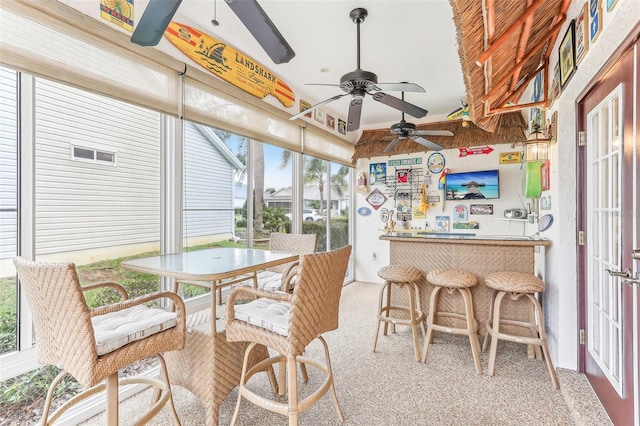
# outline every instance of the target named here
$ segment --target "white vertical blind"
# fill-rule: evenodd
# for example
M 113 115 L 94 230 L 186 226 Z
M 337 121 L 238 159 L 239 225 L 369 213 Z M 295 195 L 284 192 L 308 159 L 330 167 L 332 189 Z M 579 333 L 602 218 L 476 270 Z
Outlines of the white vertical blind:
M 352 158 L 355 147 L 347 142 L 311 126 L 305 128 L 304 137 L 304 146 L 303 153 L 309 155 L 348 166 L 353 167 Z

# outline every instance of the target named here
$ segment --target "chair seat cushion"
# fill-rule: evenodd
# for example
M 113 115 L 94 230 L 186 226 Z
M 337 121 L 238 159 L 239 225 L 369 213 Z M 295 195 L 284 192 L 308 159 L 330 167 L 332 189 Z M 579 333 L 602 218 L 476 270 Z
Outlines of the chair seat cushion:
M 140 340 L 162 331 L 176 326 L 177 322 L 177 313 L 148 307 L 140 305 L 103 315 L 96 316 L 91 319 L 93 325 L 96 342 L 97 355 L 101 356 L 126 345 L 131 342 Z
M 520 293 L 535 293 L 545 291 L 545 284 L 540 278 L 530 273 L 506 271 L 489 273 L 484 279 L 486 285 L 491 288 L 500 291 Z
M 466 288 L 475 286 L 477 283 L 477 276 L 464 270 L 448 269 L 436 269 L 428 272 L 426 276 L 427 280 L 435 286 L 453 288 Z
M 258 285 L 258 289 L 265 291 L 271 292 L 280 291 L 282 284 L 281 282 L 282 278 L 282 274 L 277 272 L 267 271 L 262 271 L 257 274 Z
M 251 302 L 234 306 L 234 318 L 265 329 L 284 336 L 288 336 L 289 332 L 289 314 L 292 306 L 286 302 L 276 301 L 264 298 L 260 298 Z

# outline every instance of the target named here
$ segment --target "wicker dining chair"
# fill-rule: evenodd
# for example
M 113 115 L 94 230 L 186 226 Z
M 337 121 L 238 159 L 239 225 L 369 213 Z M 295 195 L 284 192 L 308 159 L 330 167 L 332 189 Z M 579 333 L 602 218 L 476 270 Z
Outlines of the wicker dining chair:
M 296 284 L 291 294 L 280 292 L 273 293 L 247 287 L 237 287 L 232 290 L 227 305 L 227 340 L 250 342 L 245 353 L 236 406 L 231 423 L 236 423 L 242 397 L 265 409 L 288 416 L 290 425 L 298 425 L 298 414 L 313 405 L 330 390 L 340 422 L 344 420 L 335 389 L 327 344 L 322 334 L 337 328 L 340 297 L 351 250 L 351 245 L 331 252 L 305 255 L 300 266 Z M 265 366 L 271 365 L 286 362 L 286 381 L 281 381 L 281 386 L 287 384 L 287 403 L 277 402 L 256 394 L 249 389 L 247 383 L 255 373 L 264 370 Z M 325 381 L 317 390 L 302 400 L 298 400 L 297 383 L 297 363 L 310 365 L 326 375 Z M 325 364 L 302 355 L 307 345 L 317 338 L 324 345 Z M 251 366 L 252 349 L 264 346 L 271 348 L 279 354 Z
M 39 363 L 57 366 L 62 370 L 50 385 L 45 402 L 41 424 L 46 425 L 53 424 L 66 411 L 74 405 L 92 395 L 106 389 L 106 416 L 108 425 L 118 425 L 118 387 L 125 384 L 140 383 L 155 387 L 155 392 L 151 407 L 139 417 L 136 424 L 146 423 L 161 410 L 164 405 L 169 404 L 176 424 L 180 424 L 174 405 L 165 362 L 162 353 L 182 349 L 185 342 L 186 329 L 184 304 L 178 296 L 170 292 L 157 292 L 129 300 L 126 290 L 117 283 L 98 283 L 81 287 L 74 263 L 46 263 L 29 261 L 17 256 L 14 261 L 19 279 L 32 313 L 36 336 L 36 358 Z M 152 356 L 157 356 L 161 365 L 160 379 L 138 376 L 118 378 L 118 371 L 134 362 Z M 83 391 L 66 402 L 53 413 L 49 413 L 55 388 L 66 374 L 73 376 L 83 387 Z M 101 287 L 108 287 L 116 290 L 124 300 L 120 302 L 90 310 L 85 301 L 84 292 Z M 147 307 L 145 303 L 157 301 L 162 299 L 170 301 L 175 309 L 169 310 Z

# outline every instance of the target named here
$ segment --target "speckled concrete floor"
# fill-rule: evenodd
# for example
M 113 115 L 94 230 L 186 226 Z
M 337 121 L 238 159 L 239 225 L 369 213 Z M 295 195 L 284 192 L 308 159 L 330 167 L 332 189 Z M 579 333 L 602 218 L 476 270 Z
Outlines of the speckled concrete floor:
M 500 341 L 494 377 L 475 374 L 468 338 L 437 333 L 425 364 L 414 362 L 410 332 L 407 327 L 398 327 L 397 333 L 379 337 L 376 354 L 370 350 L 375 329 L 375 313 L 380 285 L 356 282 L 344 288 L 341 306 L 340 328 L 325 335 L 330 349 L 338 396 L 345 418 L 345 425 L 604 425 L 611 423 L 584 376 L 574 371 L 559 369 L 560 391 L 553 388 L 544 362 L 527 358 L 525 345 Z M 199 401 L 183 388 L 176 387 L 174 393 L 176 407 L 183 426 L 205 424 L 205 412 Z M 327 395 L 298 417 L 301 425 L 334 425 L 339 423 L 331 397 Z M 265 411 L 243 400 L 238 425 L 288 425 L 286 417 Z M 130 424 L 142 407 L 149 403 L 149 390 L 122 403 L 120 417 L 123 424 Z M 220 424 L 229 425 L 237 397 L 235 389 L 220 407 Z M 322 379 L 310 368 L 310 383 L 298 385 L 301 395 L 311 392 Z M 166 406 L 160 415 L 151 421 L 152 425 L 172 425 L 172 418 Z M 271 396 L 267 380 L 259 375 L 254 378 L 253 386 L 267 396 Z M 315 341 L 308 349 L 308 356 L 322 357 L 321 345 Z M 83 424 L 88 426 L 104 424 L 104 415 L 98 415 Z M 488 352 L 481 357 L 483 369 L 487 368 Z

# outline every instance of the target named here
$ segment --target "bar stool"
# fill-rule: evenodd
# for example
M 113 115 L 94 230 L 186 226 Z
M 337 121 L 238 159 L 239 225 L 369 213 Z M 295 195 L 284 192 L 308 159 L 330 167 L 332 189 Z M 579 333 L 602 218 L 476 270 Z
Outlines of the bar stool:
M 422 355 L 422 363 L 426 361 L 428 347 L 431 342 L 436 331 L 469 336 L 474 361 L 477 374 L 482 374 L 482 369 L 480 361 L 480 347 L 478 337 L 478 323 L 474 316 L 471 288 L 477 284 L 477 277 L 473 274 L 464 270 L 444 269 L 437 269 L 428 272 L 426 278 L 434 287 L 430 299 L 429 315 L 427 319 L 427 333 Z M 450 295 L 456 291 L 462 296 L 466 313 L 439 311 L 440 293 L 443 289 Z M 435 323 L 436 316 L 440 319 L 451 319 L 465 322 L 467 327 L 454 327 Z
M 549 373 L 554 387 L 559 389 L 559 382 L 549 354 L 542 310 L 535 294 L 545 290 L 545 284 L 541 279 L 532 274 L 519 272 L 496 272 L 488 274 L 485 278 L 485 284 L 494 290 L 492 294 L 489 319 L 486 324 L 486 330 L 482 349 L 485 351 L 491 339 L 491 347 L 488 371 L 489 376 L 493 376 L 494 372 L 498 340 L 501 339 L 535 346 L 537 358 L 540 358 L 540 346 L 543 351 Z M 511 300 L 517 300 L 524 297 L 529 301 L 529 322 L 501 318 L 501 306 L 503 299 L 508 295 Z M 533 333 L 531 337 L 510 334 L 500 330 L 501 326 L 514 326 L 528 329 Z
M 374 338 L 373 347 L 373 353 L 376 349 L 377 340 L 381 323 L 384 322 L 384 327 L 383 334 L 387 335 L 389 323 L 391 323 L 395 333 L 395 324 L 405 325 L 409 325 L 412 330 L 415 356 L 416 361 L 420 361 L 420 353 L 418 333 L 418 324 L 421 326 L 423 339 L 425 335 L 424 321 L 425 316 L 420 307 L 419 284 L 425 278 L 421 271 L 414 267 L 401 265 L 389 265 L 382 268 L 378 271 L 378 276 L 385 280 L 384 285 L 380 292 L 379 305 L 379 309 L 376 333 Z M 409 296 L 409 302 L 408 306 L 400 305 L 392 305 L 391 300 L 392 287 L 399 289 L 406 288 Z M 404 315 L 398 316 L 401 313 L 408 313 L 408 318 Z M 383 300 L 386 293 L 386 302 Z

